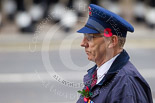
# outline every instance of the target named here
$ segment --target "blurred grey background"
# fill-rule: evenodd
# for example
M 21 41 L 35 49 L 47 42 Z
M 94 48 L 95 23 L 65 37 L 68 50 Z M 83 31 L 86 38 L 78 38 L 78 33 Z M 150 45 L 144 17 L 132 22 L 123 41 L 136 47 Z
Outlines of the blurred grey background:
M 135 65 L 150 85 L 152 90 L 153 97 L 155 98 L 155 28 L 155 0 L 0 0 L 0 103 L 75 103 L 79 96 L 77 91 L 82 89 L 83 85 L 82 82 L 83 76 L 90 67 L 94 65 L 94 63 L 88 61 L 83 48 L 80 47 L 80 43 L 82 39 L 83 35 L 76 33 L 76 31 L 84 25 L 87 19 L 88 15 L 88 5 L 92 3 L 100 5 L 118 14 L 124 18 L 128 21 L 133 25 L 135 29 L 135 33 L 128 33 L 127 39 L 125 47 L 131 57 L 131 60 Z

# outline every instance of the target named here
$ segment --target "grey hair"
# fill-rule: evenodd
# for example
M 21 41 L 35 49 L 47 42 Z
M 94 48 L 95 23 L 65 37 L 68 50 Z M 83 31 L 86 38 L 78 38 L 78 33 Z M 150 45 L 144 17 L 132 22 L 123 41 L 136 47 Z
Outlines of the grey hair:
M 118 36 L 118 44 L 120 48 L 123 48 L 126 41 L 126 39 L 127 38 Z

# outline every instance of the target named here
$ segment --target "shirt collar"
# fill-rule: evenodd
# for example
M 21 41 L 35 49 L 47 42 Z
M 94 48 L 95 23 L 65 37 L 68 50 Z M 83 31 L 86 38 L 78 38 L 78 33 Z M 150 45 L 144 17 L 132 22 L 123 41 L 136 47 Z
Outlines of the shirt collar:
M 111 78 L 116 75 L 121 68 L 128 62 L 130 58 L 127 52 L 123 49 L 123 51 L 119 54 L 121 55 L 117 55 L 119 56 L 115 59 L 110 68 L 103 79 L 96 85 L 102 85 L 107 82 L 110 81 Z
M 120 55 L 118 54 L 103 64 L 99 67 L 97 67 L 97 83 L 98 83 L 102 80 L 104 76 L 107 72 L 116 58 Z

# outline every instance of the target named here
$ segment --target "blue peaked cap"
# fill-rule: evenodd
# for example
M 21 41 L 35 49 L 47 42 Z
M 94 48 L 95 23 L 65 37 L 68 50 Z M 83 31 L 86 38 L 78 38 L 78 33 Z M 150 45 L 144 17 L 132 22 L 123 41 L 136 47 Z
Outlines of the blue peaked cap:
M 76 32 L 81 33 L 86 33 L 90 34 L 103 33 L 105 29 L 110 28 L 113 35 L 121 36 L 122 37 L 126 37 L 127 33 L 127 31 L 132 32 L 134 32 L 134 29 L 132 25 L 130 24 L 124 19 L 118 15 L 108 10 L 96 5 L 92 4 L 90 4 L 89 9 L 89 17 L 87 22 L 85 26 Z

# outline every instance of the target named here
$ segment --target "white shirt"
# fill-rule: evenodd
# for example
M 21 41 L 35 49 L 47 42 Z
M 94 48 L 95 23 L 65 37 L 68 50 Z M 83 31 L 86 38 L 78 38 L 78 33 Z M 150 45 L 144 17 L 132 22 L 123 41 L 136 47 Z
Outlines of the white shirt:
M 119 54 L 117 54 L 117 55 L 106 62 L 99 67 L 97 67 L 97 83 L 95 84 L 98 84 L 103 78 L 107 72 L 110 68 L 112 64 Z

